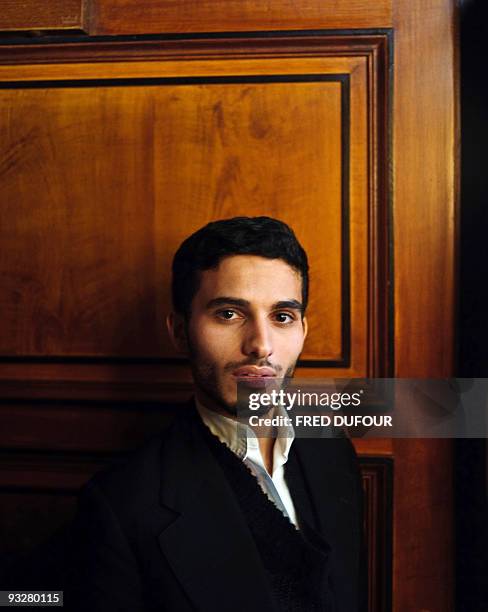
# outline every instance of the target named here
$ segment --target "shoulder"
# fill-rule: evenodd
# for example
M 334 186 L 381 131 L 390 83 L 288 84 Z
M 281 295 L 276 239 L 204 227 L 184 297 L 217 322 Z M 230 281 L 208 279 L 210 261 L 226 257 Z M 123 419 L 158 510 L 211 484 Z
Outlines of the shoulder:
M 183 446 L 189 430 L 189 417 L 186 413 L 173 419 L 163 431 L 154 436 L 141 447 L 131 453 L 120 462 L 95 474 L 82 489 L 79 496 L 79 507 L 92 503 L 105 504 L 128 516 L 137 512 L 144 506 L 148 507 L 157 504 L 162 480 L 162 471 L 177 469 L 178 460 L 174 450 Z
M 344 435 L 340 434 L 329 438 L 297 438 L 294 443 L 304 458 L 312 462 L 314 466 L 318 467 L 322 470 L 341 473 L 346 472 L 356 474 L 358 470 L 358 459 L 353 445 L 350 439 Z

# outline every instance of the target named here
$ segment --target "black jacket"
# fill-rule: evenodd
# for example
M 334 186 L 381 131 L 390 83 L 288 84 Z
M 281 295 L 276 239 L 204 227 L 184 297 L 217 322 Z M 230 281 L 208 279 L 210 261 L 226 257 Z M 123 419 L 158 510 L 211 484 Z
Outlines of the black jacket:
M 205 443 L 197 412 L 193 407 L 185 412 L 161 435 L 135 454 L 128 463 L 95 476 L 82 491 L 79 503 L 79 512 L 73 527 L 68 576 L 65 592 L 65 608 L 74 612 L 129 612 L 148 611 L 189 612 L 196 609 L 205 612 L 242 612 L 275 610 L 259 555 L 241 511 L 220 467 Z M 348 439 L 296 439 L 293 444 L 307 484 L 318 519 L 318 529 L 331 548 L 331 580 L 337 612 L 355 612 L 360 609 L 361 592 L 365 577 L 361 561 L 362 527 L 362 492 L 355 454 Z

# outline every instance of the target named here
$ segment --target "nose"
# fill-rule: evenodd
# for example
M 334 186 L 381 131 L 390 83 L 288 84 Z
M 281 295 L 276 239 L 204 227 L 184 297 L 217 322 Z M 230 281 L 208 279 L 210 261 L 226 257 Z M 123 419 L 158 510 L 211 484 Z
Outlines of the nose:
M 272 339 L 272 332 L 266 319 L 257 319 L 249 322 L 246 326 L 245 336 L 243 342 L 243 353 L 248 356 L 252 356 L 258 359 L 264 359 L 270 356 L 273 352 Z

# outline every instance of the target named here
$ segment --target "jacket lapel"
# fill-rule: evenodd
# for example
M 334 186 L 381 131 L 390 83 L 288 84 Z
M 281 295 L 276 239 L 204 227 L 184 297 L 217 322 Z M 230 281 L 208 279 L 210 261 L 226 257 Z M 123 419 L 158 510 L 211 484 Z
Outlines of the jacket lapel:
M 180 420 L 173 435 L 168 439 L 163 451 L 162 466 L 161 504 L 177 513 L 176 519 L 159 535 L 159 544 L 180 583 L 197 609 L 218 611 L 230 610 L 246 612 L 252 609 L 263 609 L 272 611 L 274 608 L 265 572 L 258 552 L 244 518 L 222 471 L 209 450 L 199 430 L 198 416 L 193 408 L 189 417 Z
M 296 453 L 302 469 L 315 510 L 319 529 L 326 539 L 339 529 L 350 529 L 348 522 L 356 517 L 357 504 L 354 474 L 351 467 L 348 463 L 350 458 L 349 440 L 342 438 L 320 439 L 298 438 L 294 441 Z
M 315 512 L 317 526 L 321 535 L 330 546 L 330 556 L 331 586 L 335 596 L 337 608 L 341 610 L 350 610 L 357 609 L 356 601 L 360 568 L 360 543 L 362 539 L 362 491 L 354 453 L 350 441 L 345 438 L 314 439 L 308 438 L 297 438 L 294 442 L 298 460 L 300 462 Z

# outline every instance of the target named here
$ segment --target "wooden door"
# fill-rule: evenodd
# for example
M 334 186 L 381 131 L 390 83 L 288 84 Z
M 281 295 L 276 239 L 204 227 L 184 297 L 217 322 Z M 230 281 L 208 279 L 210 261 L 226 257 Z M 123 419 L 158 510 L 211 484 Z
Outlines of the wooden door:
M 437 377 L 452 375 L 456 172 L 456 82 L 454 1 L 436 0 L 425 5 L 418 0 L 271 2 L 91 0 L 66 2 L 23 2 L 23 11 L 8 8 L 0 18 L 0 106 L 1 243 L 0 418 L 2 512 L 12 535 L 29 521 L 29 512 L 42 508 L 47 518 L 69 514 L 74 490 L 108 457 L 136 444 L 166 418 L 165 404 L 185 399 L 191 392 L 189 368 L 171 350 L 162 322 L 169 307 L 169 267 L 171 255 L 184 236 L 209 220 L 237 215 L 272 215 L 292 224 L 311 260 L 310 334 L 300 363 L 298 376 L 362 376 Z M 365 482 L 370 575 L 370 611 L 452 610 L 452 534 L 451 447 L 449 441 L 357 440 Z M 23 529 L 28 546 L 40 533 Z M 3 545 L 15 547 L 5 531 Z

